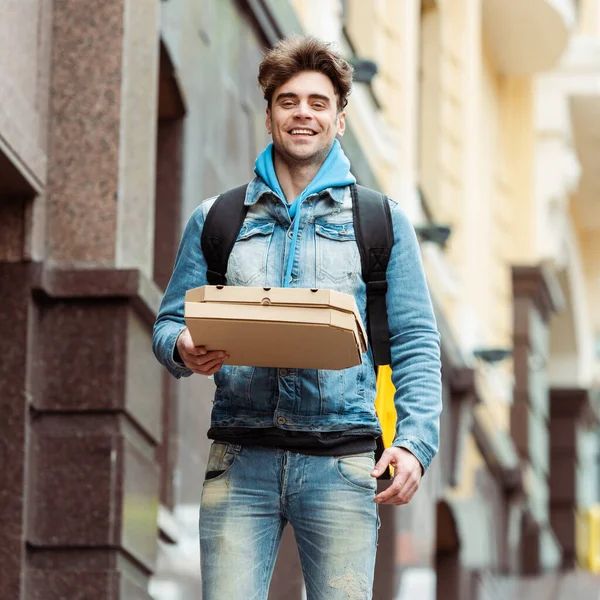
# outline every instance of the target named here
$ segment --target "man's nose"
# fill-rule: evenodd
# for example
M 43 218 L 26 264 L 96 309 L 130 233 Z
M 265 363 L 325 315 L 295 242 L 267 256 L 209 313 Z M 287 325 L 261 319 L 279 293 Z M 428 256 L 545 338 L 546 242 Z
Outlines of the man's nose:
M 297 106 L 295 114 L 295 117 L 304 119 L 312 117 L 312 112 L 308 103 L 300 102 Z

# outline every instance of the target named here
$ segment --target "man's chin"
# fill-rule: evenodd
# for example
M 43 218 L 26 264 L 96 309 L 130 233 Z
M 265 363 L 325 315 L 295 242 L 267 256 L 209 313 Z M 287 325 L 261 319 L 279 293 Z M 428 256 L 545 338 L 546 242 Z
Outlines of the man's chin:
M 285 154 L 291 159 L 297 162 L 313 162 L 317 160 L 322 160 L 327 153 L 326 149 L 320 148 L 310 147 L 307 145 L 303 147 L 285 147 Z

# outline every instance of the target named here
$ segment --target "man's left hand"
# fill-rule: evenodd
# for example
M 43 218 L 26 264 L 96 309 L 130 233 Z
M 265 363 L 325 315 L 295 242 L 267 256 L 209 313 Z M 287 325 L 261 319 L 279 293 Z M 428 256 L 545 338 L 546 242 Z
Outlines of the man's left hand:
M 371 474 L 371 476 L 376 478 L 382 475 L 390 465 L 394 468 L 394 475 L 392 483 L 388 488 L 375 497 L 375 502 L 382 504 L 402 505 L 409 503 L 419 486 L 422 475 L 422 466 L 416 457 L 406 449 L 398 447 L 390 447 L 385 450 L 382 455 Z

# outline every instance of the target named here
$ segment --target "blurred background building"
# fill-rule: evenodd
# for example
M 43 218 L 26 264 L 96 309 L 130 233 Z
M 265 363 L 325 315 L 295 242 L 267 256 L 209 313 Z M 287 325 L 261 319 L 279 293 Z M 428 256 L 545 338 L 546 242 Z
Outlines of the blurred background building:
M 0 0 L 0 473 L 0 597 L 12 600 L 191 600 L 200 596 L 197 524 L 213 383 L 198 376 L 174 383 L 153 359 L 150 344 L 152 323 L 171 270 L 181 229 L 199 201 L 250 179 L 254 159 L 267 142 L 263 101 L 255 81 L 262 50 L 292 32 L 307 32 L 336 42 L 357 70 L 343 145 L 360 183 L 383 190 L 400 203 L 416 227 L 442 333 L 444 376 L 442 448 L 411 505 L 398 509 L 382 507 L 375 600 L 599 599 L 600 567 L 600 310 L 600 1 L 594 0 L 301 0 Z M 301 600 L 304 586 L 290 531 L 286 532 L 269 597 Z

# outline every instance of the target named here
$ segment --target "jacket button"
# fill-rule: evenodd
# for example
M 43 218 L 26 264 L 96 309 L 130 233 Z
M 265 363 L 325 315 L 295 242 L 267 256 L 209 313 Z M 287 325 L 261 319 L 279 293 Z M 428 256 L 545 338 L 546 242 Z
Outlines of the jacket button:
M 287 235 L 289 235 L 287 236 L 291 239 L 293 236 L 293 230 L 290 230 Z
M 280 425 L 282 425 L 286 423 L 286 419 L 283 417 L 281 416 L 277 418 L 277 423 Z
M 290 372 L 286 369 L 280 369 L 279 375 L 284 377 L 288 375 L 289 373 Z

